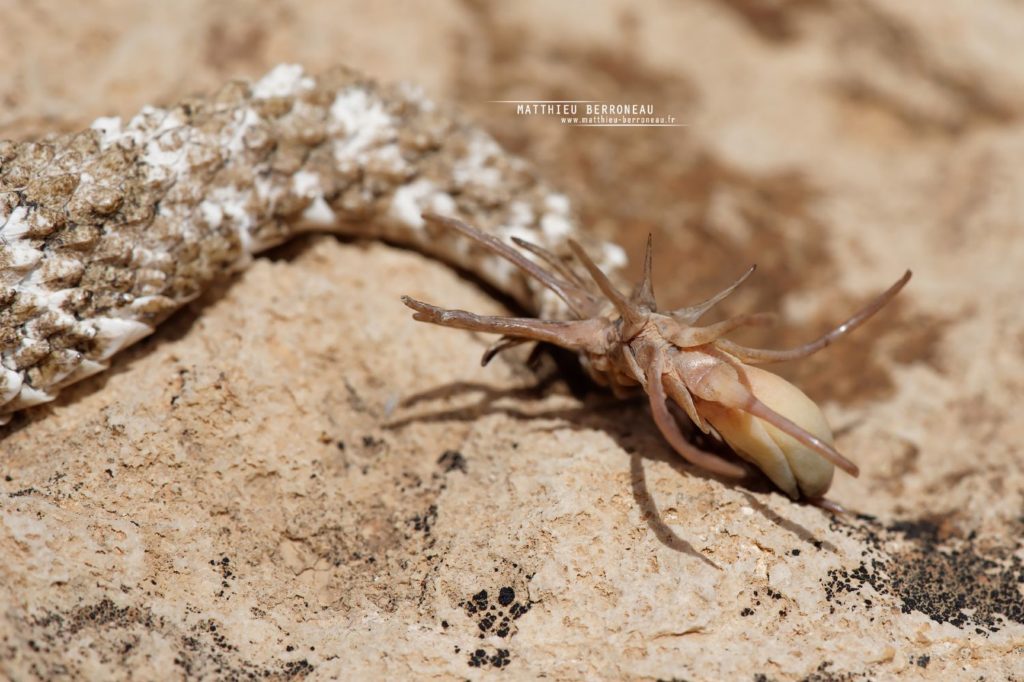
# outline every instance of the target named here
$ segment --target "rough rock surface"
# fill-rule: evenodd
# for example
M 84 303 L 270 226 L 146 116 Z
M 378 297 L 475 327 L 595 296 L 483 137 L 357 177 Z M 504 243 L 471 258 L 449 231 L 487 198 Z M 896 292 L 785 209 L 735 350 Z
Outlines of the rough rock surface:
M 661 440 L 641 404 L 624 404 L 514 358 L 478 368 L 484 338 L 414 324 L 396 300 L 403 293 L 457 307 L 497 312 L 502 308 L 471 282 L 414 253 L 329 238 L 306 239 L 284 248 L 194 304 L 101 374 L 0 431 L 0 677 L 56 679 L 306 677 L 811 680 L 1024 678 L 1024 485 L 1020 402 L 1024 394 L 1024 194 L 1023 8 L 1009 0 L 973 3 L 728 0 L 685 3 L 517 3 L 499 11 L 478 3 L 124 2 L 77 8 L 52 0 L 3 9 L 0 138 L 80 128 L 99 115 L 125 114 L 291 60 L 317 71 L 340 61 L 385 78 L 418 80 L 436 97 L 456 102 L 573 196 L 588 226 L 636 253 L 648 230 L 656 233 L 661 300 L 700 298 L 756 260 L 762 269 L 727 310 L 779 308 L 787 323 L 746 340 L 782 346 L 810 337 L 911 266 L 916 277 L 894 307 L 855 336 L 784 373 L 823 404 L 843 450 L 862 465 L 861 479 L 839 478 L 831 496 L 857 513 L 840 520 L 792 502 L 763 484 L 731 486 L 682 466 Z M 517 117 L 489 100 L 562 98 L 651 104 L 689 124 L 686 128 L 580 129 L 543 117 Z

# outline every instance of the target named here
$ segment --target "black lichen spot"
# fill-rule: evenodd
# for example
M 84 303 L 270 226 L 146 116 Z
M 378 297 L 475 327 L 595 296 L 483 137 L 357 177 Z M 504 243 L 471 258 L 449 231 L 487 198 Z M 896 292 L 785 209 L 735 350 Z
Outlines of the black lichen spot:
M 191 633 L 182 638 L 183 648 L 178 653 L 173 662 L 181 668 L 187 677 L 202 677 L 212 671 L 219 674 L 228 673 L 225 679 L 254 679 L 263 678 L 300 679 L 306 677 L 316 669 L 306 659 L 282 662 L 278 668 L 262 667 L 241 658 L 239 647 L 231 643 L 219 630 L 218 624 L 212 618 L 201 621 L 191 628 Z M 285 649 L 292 652 L 296 647 L 289 645 Z
M 33 487 L 28 487 L 14 492 L 8 493 L 8 498 L 13 498 L 31 495 L 38 491 Z
M 467 474 L 467 460 L 460 452 L 453 450 L 446 450 L 439 458 L 437 462 L 443 473 L 449 473 L 457 470 Z
M 755 613 L 754 610 L 748 607 L 745 607 L 740 613 L 741 616 L 746 617 L 753 615 Z
M 515 590 L 511 587 L 502 587 L 499 592 L 499 596 L 498 601 L 501 606 L 509 606 L 515 599 Z
M 290 661 L 285 664 L 281 672 L 284 677 L 294 679 L 306 677 L 314 671 L 315 667 L 309 663 L 306 658 L 296 661 Z
M 981 552 L 976 543 L 976 537 L 970 534 L 965 537 L 944 537 L 939 525 L 930 520 L 900 521 L 887 526 L 870 517 L 859 516 L 860 525 L 836 524 L 835 528 L 861 540 L 866 546 L 860 564 L 852 569 L 832 569 L 823 583 L 827 599 L 835 604 L 845 604 L 844 595 L 858 593 L 867 585 L 880 595 L 896 597 L 904 614 L 917 610 L 939 623 L 947 623 L 982 634 L 998 631 L 1007 620 L 1024 624 L 1024 598 L 1018 586 L 1024 581 L 1024 562 L 1013 550 Z M 887 544 L 899 541 L 895 551 L 887 552 Z M 870 609 L 875 601 L 863 598 L 862 603 Z
M 488 659 L 492 667 L 501 668 L 509 665 L 510 661 L 509 649 L 497 649 L 493 655 Z
M 509 613 L 513 619 L 518 619 L 530 610 L 532 606 L 532 602 L 522 603 L 517 602 L 512 604 L 509 610 Z
M 489 656 L 483 648 L 478 648 L 471 653 L 468 660 L 469 667 L 484 667 L 488 666 L 500 669 L 510 664 L 510 653 L 508 649 L 495 649 L 494 653 Z
M 518 631 L 516 621 L 529 612 L 535 602 L 530 601 L 528 585 L 533 576 L 515 562 L 504 561 L 506 570 L 511 568 L 519 577 L 490 590 L 483 588 L 473 593 L 457 604 L 475 626 L 471 631 L 479 641 L 495 636 L 504 639 L 511 639 Z M 470 655 L 469 664 L 473 667 L 485 667 L 502 668 L 510 664 L 511 657 L 510 650 L 498 649 L 490 653 L 479 647 Z
M 929 666 L 930 660 L 930 655 L 922 655 L 917 658 L 915 662 L 918 667 L 925 668 Z
M 429 535 L 438 518 L 438 508 L 436 504 L 431 504 L 425 513 L 415 516 L 412 520 L 415 530 L 422 531 L 425 535 Z
M 143 605 L 118 605 L 108 597 L 96 602 L 65 611 L 47 611 L 31 617 L 28 622 L 34 635 L 28 646 L 42 652 L 87 649 L 100 660 L 116 661 L 119 669 L 130 670 L 138 664 L 139 644 L 143 638 L 154 638 L 167 642 L 173 649 L 173 661 L 182 676 L 191 679 L 297 679 L 309 675 L 314 669 L 307 661 L 281 662 L 276 666 L 266 667 L 246 660 L 237 647 L 226 638 L 221 624 L 212 619 L 202 619 L 187 629 L 166 620 Z M 89 676 L 73 662 L 65 659 L 52 667 L 38 670 L 42 679 L 83 679 Z M 194 606 L 185 605 L 190 612 L 200 613 Z
M 477 649 L 470 654 L 468 665 L 471 667 L 481 667 L 486 661 L 486 651 L 483 649 Z
M 524 602 L 516 601 L 516 589 L 507 585 L 498 588 L 497 601 L 492 601 L 491 593 L 486 589 L 481 589 L 458 604 L 475 624 L 478 638 L 482 640 L 491 635 L 506 639 L 513 637 L 517 631 L 513 623 L 531 610 L 532 603 L 528 599 Z M 499 649 L 489 655 L 482 649 L 478 649 L 470 656 L 469 665 L 476 667 L 488 666 L 500 668 L 510 665 L 510 652 L 505 649 Z M 525 575 L 527 582 L 533 575 Z M 521 593 L 528 591 L 523 588 Z
M 839 672 L 831 670 L 832 661 L 825 661 L 819 665 L 815 671 L 802 678 L 800 682 L 853 682 L 856 680 L 865 679 L 867 675 L 848 672 Z
M 226 594 L 225 590 L 231 587 L 229 580 L 238 579 L 235 573 L 230 567 L 230 557 L 223 556 L 218 559 L 211 559 L 208 563 L 221 573 L 221 587 L 226 589 L 220 590 L 216 595 L 222 598 Z

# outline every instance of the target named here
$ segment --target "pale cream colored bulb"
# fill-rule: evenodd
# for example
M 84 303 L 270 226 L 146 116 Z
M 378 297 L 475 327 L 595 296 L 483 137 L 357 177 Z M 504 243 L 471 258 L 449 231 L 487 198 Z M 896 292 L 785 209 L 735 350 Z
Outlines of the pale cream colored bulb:
M 794 499 L 802 497 L 815 498 L 823 496 L 831 486 L 834 470 L 833 464 L 817 453 L 774 426 L 741 410 L 726 407 L 716 403 L 702 403 L 701 412 L 727 442 L 739 455 L 757 466 L 781 489 Z M 755 367 L 745 366 L 744 370 L 754 395 L 769 407 L 830 445 L 834 444 L 833 434 L 820 408 L 798 388 L 775 374 Z

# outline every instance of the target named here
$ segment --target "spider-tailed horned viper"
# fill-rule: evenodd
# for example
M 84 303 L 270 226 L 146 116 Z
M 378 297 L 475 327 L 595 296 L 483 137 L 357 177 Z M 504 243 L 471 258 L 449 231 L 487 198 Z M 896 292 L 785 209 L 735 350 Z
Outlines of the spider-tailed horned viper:
M 170 314 L 203 292 L 211 282 L 246 266 L 259 253 L 304 232 L 317 230 L 382 239 L 409 246 L 472 272 L 540 316 L 571 319 L 572 301 L 499 247 L 442 219 L 424 219 L 424 213 L 461 217 L 503 241 L 518 237 L 543 261 L 546 249 L 563 253 L 568 240 L 579 239 L 600 268 L 612 272 L 626 261 L 621 248 L 589 240 L 576 228 L 567 197 L 545 186 L 525 162 L 504 152 L 488 134 L 429 101 L 416 89 L 406 85 L 383 86 L 343 68 L 315 78 L 294 65 L 280 65 L 255 83 L 233 82 L 211 97 L 185 101 L 172 108 L 147 107 L 128 121 L 102 117 L 83 132 L 26 142 L 0 142 L 0 424 L 17 411 L 55 399 L 61 388 L 104 370 L 115 354 L 152 332 Z M 819 496 L 823 489 L 799 490 L 754 458 L 754 462 L 790 495 Z M 561 261 L 547 263 L 564 277 L 576 277 Z M 645 377 L 626 377 L 612 385 L 638 383 L 647 388 Z M 595 302 L 590 312 L 614 319 Z M 742 453 L 746 445 L 722 433 Z M 640 300 L 648 317 L 654 307 Z M 665 433 L 678 450 L 675 433 Z M 812 436 L 830 442 L 831 433 Z

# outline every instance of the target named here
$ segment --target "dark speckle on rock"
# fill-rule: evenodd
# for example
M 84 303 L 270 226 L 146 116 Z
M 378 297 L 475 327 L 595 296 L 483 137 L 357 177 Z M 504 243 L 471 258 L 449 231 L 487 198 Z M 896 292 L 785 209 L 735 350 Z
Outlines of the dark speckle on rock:
M 921 612 L 937 623 L 946 623 L 984 635 L 1000 630 L 1007 620 L 1024 624 L 1024 598 L 1018 586 L 1024 579 L 1024 562 L 1013 550 L 979 549 L 976 536 L 944 537 L 937 523 L 930 520 L 906 520 L 885 525 L 862 514 L 859 524 L 836 526 L 864 542 L 867 548 L 859 564 L 851 569 L 832 569 L 823 581 L 827 599 L 836 604 L 845 604 L 844 595 L 860 592 L 866 585 L 881 595 L 896 599 L 903 613 Z M 873 608 L 876 599 L 861 599 L 866 608 Z
M 507 606 L 511 604 L 515 599 L 515 592 L 513 588 L 509 587 L 502 587 L 499 592 L 499 596 L 498 600 L 500 605 Z
M 121 604 L 107 598 L 69 610 L 38 612 L 33 620 L 38 636 L 27 643 L 35 651 L 70 651 L 86 642 L 100 660 L 116 661 L 127 670 L 132 664 L 139 637 L 157 637 L 172 647 L 173 663 L 179 675 L 189 679 L 301 679 L 311 674 L 316 668 L 305 659 L 268 665 L 247 659 L 236 644 L 224 632 L 225 628 L 214 619 L 203 619 L 184 629 L 143 605 Z M 65 659 L 59 666 L 39 671 L 40 679 L 72 678 L 83 679 L 89 676 L 71 660 Z M 167 671 L 167 677 L 175 677 L 174 671 Z
M 460 452 L 453 450 L 447 450 L 438 458 L 437 462 L 443 473 L 449 473 L 455 471 L 459 471 L 463 473 L 467 473 L 467 462 L 464 456 Z
M 484 667 L 488 666 L 500 669 L 509 665 L 511 661 L 510 657 L 510 653 L 508 649 L 495 649 L 493 653 L 489 655 L 485 649 L 479 648 L 470 653 L 468 664 L 471 667 Z

